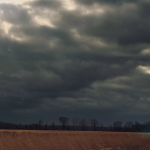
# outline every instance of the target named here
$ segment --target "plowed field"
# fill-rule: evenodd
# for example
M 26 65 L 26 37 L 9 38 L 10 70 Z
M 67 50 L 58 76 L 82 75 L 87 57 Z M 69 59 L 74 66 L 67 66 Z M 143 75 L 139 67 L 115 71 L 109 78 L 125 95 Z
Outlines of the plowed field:
M 86 132 L 78 131 L 35 131 L 15 130 L 0 130 L 0 150 L 117 150 L 118 149 L 123 150 L 150 150 L 150 137 L 148 134 L 138 133 L 126 133 L 104 132 L 100 132 L 84 131 Z

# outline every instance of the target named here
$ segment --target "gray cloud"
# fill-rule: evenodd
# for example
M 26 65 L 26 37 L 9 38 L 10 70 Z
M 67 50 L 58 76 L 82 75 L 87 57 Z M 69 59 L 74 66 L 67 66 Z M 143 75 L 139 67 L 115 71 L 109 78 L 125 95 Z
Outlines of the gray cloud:
M 69 117 L 74 117 L 95 118 L 100 119 L 105 122 L 111 122 L 117 120 L 127 121 L 127 119 L 134 120 L 134 117 L 140 121 L 147 121 L 150 106 L 149 83 L 149 68 L 149 57 L 150 53 L 149 44 L 149 19 L 148 15 L 149 9 L 149 1 L 138 1 L 134 0 L 128 1 L 105 1 L 101 0 L 89 1 L 76 1 L 71 3 L 56 1 L 41 1 L 27 2 L 22 5 L 8 4 L 0 4 L 0 21 L 1 25 L 0 30 L 1 32 L 0 39 L 0 103 L 1 111 L 0 116 L 4 121 L 25 122 L 35 121 L 42 117 L 47 122 L 56 121 L 60 115 L 65 115 Z M 55 114 L 53 117 L 51 114 Z M 49 120 L 50 116 L 52 120 Z
M 24 8 L 17 6 L 19 7 L 9 4 L 0 4 L 1 16 L 1 21 L 6 21 L 16 25 L 24 25 L 29 23 L 30 21 L 30 16 L 27 11 L 23 9 Z
M 90 5 L 95 3 L 106 4 L 113 4 L 117 5 L 115 4 L 129 3 L 135 3 L 139 1 L 140 0 L 106 0 L 108 1 L 102 0 L 92 0 L 94 1 L 86 0 L 81 0 L 78 2 L 85 4 L 86 5 Z M 78 1 L 79 0 L 77 0 L 77 1 Z
M 59 8 L 61 7 L 61 2 L 60 1 L 48 0 L 44 0 L 40 1 L 42 0 L 39 0 L 30 2 L 27 3 L 31 5 L 30 6 L 36 7 L 40 7 L 41 9 L 44 8 L 56 8 L 54 9 Z

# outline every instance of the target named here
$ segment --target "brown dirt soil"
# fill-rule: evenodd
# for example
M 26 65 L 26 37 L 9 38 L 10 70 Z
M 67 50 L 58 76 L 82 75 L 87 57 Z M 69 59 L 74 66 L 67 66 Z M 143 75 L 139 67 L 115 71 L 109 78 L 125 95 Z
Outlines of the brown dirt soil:
M 36 131 L 14 130 L 0 130 L 0 150 L 150 150 L 150 136 L 147 135 L 142 133 L 125 133 L 105 132 L 96 132 L 88 131 L 84 132 L 80 131 Z

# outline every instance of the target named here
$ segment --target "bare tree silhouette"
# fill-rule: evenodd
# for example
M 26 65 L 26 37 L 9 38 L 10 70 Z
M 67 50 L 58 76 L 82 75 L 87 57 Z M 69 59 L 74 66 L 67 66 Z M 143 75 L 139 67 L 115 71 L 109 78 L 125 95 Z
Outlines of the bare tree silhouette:
M 39 119 L 38 124 L 38 128 L 41 129 L 42 127 L 43 122 L 42 119 Z
M 126 131 L 131 131 L 131 130 L 133 126 L 133 122 L 131 121 L 127 121 L 129 122 L 125 123 L 125 128 L 128 130 Z
M 53 122 L 51 126 L 52 126 L 52 130 L 55 130 L 55 123 Z
M 76 130 L 79 125 L 79 119 L 77 118 L 73 118 L 72 121 L 73 126 L 73 130 Z
M 68 124 L 69 118 L 63 117 L 59 117 L 59 122 L 62 124 L 63 128 L 64 131 L 66 124 Z
M 95 119 L 91 119 L 90 123 L 92 128 L 95 130 L 93 131 L 96 131 L 99 124 L 99 122 Z
M 79 123 L 80 123 L 80 126 L 81 130 L 85 131 L 87 127 L 87 123 L 88 124 L 86 120 L 85 119 L 81 119 Z
M 113 123 L 114 129 L 116 131 L 120 131 L 121 130 L 122 122 L 121 121 L 117 121 Z

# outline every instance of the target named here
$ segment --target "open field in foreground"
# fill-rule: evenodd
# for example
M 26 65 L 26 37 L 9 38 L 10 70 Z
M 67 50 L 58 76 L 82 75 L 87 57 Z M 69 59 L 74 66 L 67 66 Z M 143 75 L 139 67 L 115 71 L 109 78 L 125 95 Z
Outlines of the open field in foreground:
M 120 150 L 150 150 L 150 136 L 142 133 L 125 133 L 105 132 L 100 132 L 84 131 L 86 132 L 78 131 L 39 131 L 9 130 L 0 130 L 0 150 Z

